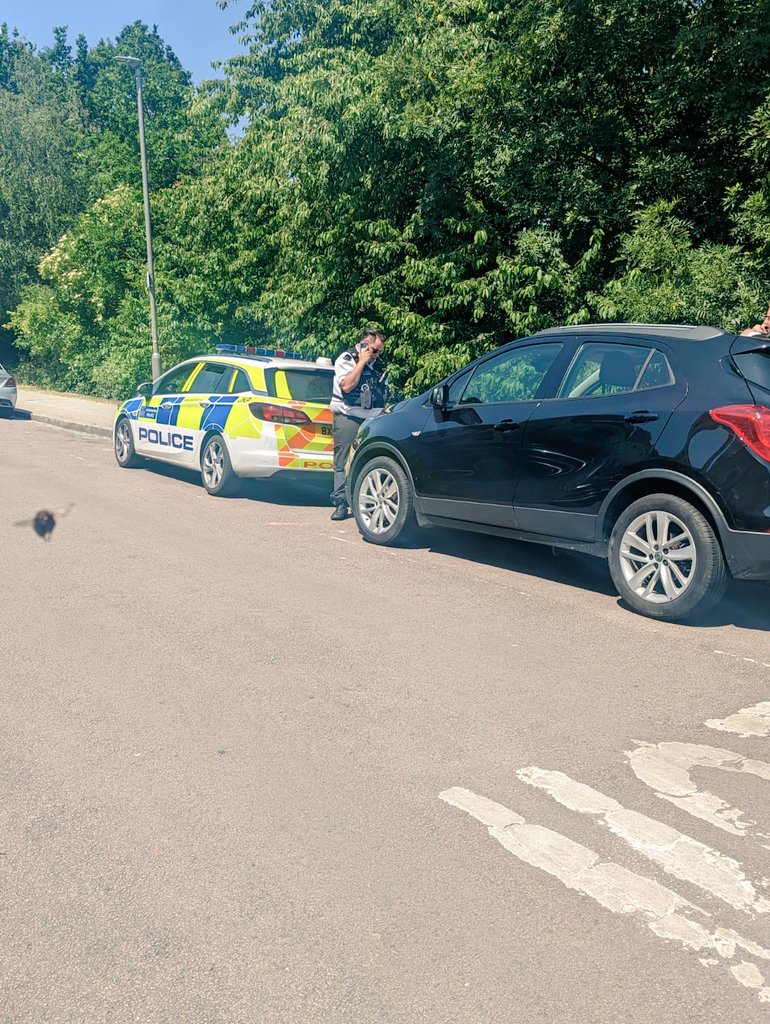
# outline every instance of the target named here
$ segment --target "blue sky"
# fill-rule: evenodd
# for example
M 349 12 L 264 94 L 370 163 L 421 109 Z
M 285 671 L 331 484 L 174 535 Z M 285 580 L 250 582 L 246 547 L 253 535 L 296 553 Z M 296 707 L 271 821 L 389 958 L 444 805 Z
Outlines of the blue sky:
M 229 31 L 229 26 L 240 18 L 248 5 L 246 0 L 236 0 L 223 12 L 213 0 L 112 0 L 1 0 L 0 5 L 0 23 L 5 22 L 40 48 L 52 43 L 52 31 L 55 26 L 68 25 L 70 43 L 82 32 L 92 46 L 102 38 L 114 38 L 125 24 L 139 20 L 150 26 L 157 24 L 160 35 L 172 48 L 196 82 L 216 76 L 210 67 L 211 61 L 225 59 L 242 51 L 237 39 Z

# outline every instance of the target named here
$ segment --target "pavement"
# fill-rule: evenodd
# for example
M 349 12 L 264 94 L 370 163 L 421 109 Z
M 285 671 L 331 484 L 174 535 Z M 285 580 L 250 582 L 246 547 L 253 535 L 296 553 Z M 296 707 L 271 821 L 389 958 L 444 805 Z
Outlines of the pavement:
M 30 419 L 56 426 L 102 437 L 111 437 L 117 402 L 71 394 L 31 388 L 24 385 L 19 385 L 16 418 Z
M 760 1024 L 770 1015 L 770 908 L 768 904 L 770 587 L 739 584 L 699 626 L 663 625 L 633 614 L 619 602 L 601 561 L 572 553 L 442 530 L 424 531 L 413 548 L 394 550 L 364 544 L 352 522 L 330 523 L 327 495 L 318 489 L 260 481 L 229 501 L 208 496 L 195 473 L 157 466 L 121 471 L 106 439 L 22 419 L 0 420 L 0 666 L 0 773 L 0 940 L 3 950 L 0 1017 L 4 1024 L 410 1024 Z M 47 543 L 25 525 L 38 508 L 67 509 Z

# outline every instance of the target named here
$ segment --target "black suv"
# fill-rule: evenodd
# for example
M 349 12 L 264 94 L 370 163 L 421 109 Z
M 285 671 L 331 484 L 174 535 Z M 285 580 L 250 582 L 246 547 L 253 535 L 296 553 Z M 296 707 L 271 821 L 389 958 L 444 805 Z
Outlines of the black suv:
M 729 572 L 739 579 L 770 579 L 770 338 L 734 336 L 711 327 L 606 324 L 550 329 L 505 346 L 476 360 L 425 394 L 398 404 L 392 412 L 363 424 L 349 472 L 350 501 L 361 534 L 373 544 L 404 543 L 415 526 L 441 525 L 554 545 L 607 557 L 614 585 L 631 608 L 657 619 L 679 620 L 704 611 L 721 598 Z

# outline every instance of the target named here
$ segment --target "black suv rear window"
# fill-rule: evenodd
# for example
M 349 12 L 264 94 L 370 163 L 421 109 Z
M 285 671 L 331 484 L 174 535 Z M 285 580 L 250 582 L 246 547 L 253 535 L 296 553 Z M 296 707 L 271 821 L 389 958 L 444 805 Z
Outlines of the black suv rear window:
M 770 391 L 770 350 L 765 350 L 737 354 L 733 357 L 741 373 L 747 381 L 758 385 L 764 389 Z

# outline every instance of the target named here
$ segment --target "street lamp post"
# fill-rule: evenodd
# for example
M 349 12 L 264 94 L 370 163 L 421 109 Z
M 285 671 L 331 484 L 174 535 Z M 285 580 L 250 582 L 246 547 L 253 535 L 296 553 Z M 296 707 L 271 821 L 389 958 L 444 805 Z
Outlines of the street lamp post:
M 149 295 L 152 344 L 152 376 L 155 381 L 163 373 L 158 343 L 156 304 L 151 222 L 150 214 L 149 193 L 142 90 L 141 62 L 138 58 L 127 56 L 116 56 L 114 60 L 128 65 L 133 69 L 136 83 L 143 190 L 147 262 L 147 286 Z

